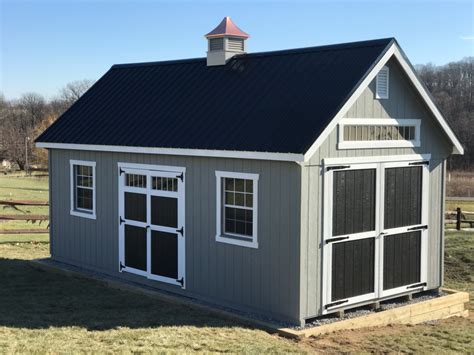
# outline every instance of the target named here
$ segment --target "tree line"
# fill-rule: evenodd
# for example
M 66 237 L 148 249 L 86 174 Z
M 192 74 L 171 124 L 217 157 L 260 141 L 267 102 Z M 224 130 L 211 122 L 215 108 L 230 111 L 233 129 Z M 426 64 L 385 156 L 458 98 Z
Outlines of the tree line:
M 0 160 L 7 159 L 17 164 L 21 170 L 28 169 L 28 165 L 34 164 L 47 165 L 47 150 L 35 148 L 34 141 L 39 134 L 40 134 L 74 103 L 80 97 L 86 92 L 93 83 L 91 80 L 82 80 L 69 83 L 62 89 L 56 97 L 50 100 L 46 100 L 43 96 L 37 93 L 25 93 L 17 100 L 6 100 L 4 96 L 0 94 Z
M 474 162 L 474 108 L 473 93 L 474 57 L 469 57 L 460 61 L 454 62 L 441 66 L 436 66 L 432 64 L 420 65 L 416 67 L 417 72 L 434 98 L 438 107 L 445 117 L 465 148 L 465 156 L 451 156 L 448 162 L 448 167 L 450 170 L 457 169 L 472 169 Z
M 44 149 L 35 149 L 33 140 L 74 103 L 93 83 L 90 79 L 70 83 L 64 87 L 56 98 L 48 101 L 42 96 L 36 93 L 26 93 L 18 100 L 7 100 L 0 94 L 0 158 L 6 158 L 15 162 L 23 171 L 29 157 L 34 163 L 47 164 L 47 155 Z M 474 161 L 474 130 L 472 126 L 474 121 L 473 80 L 474 56 L 459 61 L 440 66 L 436 66 L 432 64 L 419 65 L 415 68 L 434 98 L 439 108 L 444 115 L 459 138 L 465 149 L 465 156 L 451 156 L 448 162 L 448 169 L 472 169 Z

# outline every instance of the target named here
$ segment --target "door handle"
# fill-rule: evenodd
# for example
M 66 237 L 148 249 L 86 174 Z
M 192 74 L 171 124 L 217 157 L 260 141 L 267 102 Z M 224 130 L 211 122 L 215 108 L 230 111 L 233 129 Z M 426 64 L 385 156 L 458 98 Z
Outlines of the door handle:
M 344 237 L 339 237 L 326 240 L 326 244 L 327 244 L 338 241 L 345 240 L 351 238 L 348 236 Z

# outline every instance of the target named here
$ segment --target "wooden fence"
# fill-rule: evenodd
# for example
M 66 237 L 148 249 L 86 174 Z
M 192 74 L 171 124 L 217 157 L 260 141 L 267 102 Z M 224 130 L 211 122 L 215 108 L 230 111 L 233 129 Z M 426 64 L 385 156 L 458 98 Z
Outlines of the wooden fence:
M 41 225 L 43 221 L 49 221 L 49 215 L 17 214 L 0 214 L 0 222 L 5 221 L 24 221 L 33 223 L 40 222 L 37 224 Z M 17 206 L 47 206 L 49 205 L 48 201 L 15 200 L 0 200 L 0 205 L 7 206 L 11 207 L 18 210 Z M 0 234 L 42 234 L 49 233 L 49 223 L 43 228 L 17 229 L 0 229 Z
M 470 228 L 472 228 L 474 224 L 474 212 L 466 211 L 462 211 L 460 207 L 459 207 L 454 211 L 452 211 L 446 212 L 445 217 L 445 224 L 455 224 L 456 231 L 457 230 L 461 230 L 462 223 L 463 224 L 469 224 Z M 467 218 L 470 217 L 472 218 Z

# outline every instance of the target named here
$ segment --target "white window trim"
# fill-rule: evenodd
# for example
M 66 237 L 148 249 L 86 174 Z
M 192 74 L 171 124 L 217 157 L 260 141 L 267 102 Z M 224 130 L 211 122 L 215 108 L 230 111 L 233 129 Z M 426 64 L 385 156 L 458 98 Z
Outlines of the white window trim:
M 257 235 L 258 229 L 258 186 L 259 174 L 239 173 L 234 172 L 216 171 L 216 241 L 224 243 L 258 249 L 258 239 Z M 223 201 L 222 188 L 222 178 L 233 178 L 251 180 L 253 181 L 253 231 L 251 241 L 249 236 L 244 236 L 228 233 L 223 234 L 222 225 L 222 205 Z M 232 238 L 232 237 L 249 238 L 249 240 L 244 240 Z
M 421 140 L 420 136 L 421 132 L 421 119 L 402 119 L 380 118 L 362 118 L 358 119 L 342 119 L 339 124 L 338 135 L 338 140 L 337 149 L 356 149 L 379 148 L 419 147 L 421 144 Z M 404 140 L 387 140 L 355 141 L 344 141 L 344 127 L 347 125 L 373 125 L 377 126 L 381 125 L 390 126 L 415 126 L 415 139 L 410 141 Z
M 383 68 L 382 67 L 376 77 L 376 99 L 388 99 L 389 97 L 389 92 L 390 74 L 389 67 L 385 66 Z M 379 75 L 381 71 L 386 71 L 387 75 L 387 86 L 386 95 L 380 95 L 379 90 Z
M 70 160 L 70 214 L 75 216 L 92 219 L 96 220 L 96 162 L 94 161 Z M 75 207 L 75 179 L 74 166 L 79 165 L 92 167 L 92 175 L 93 185 L 92 192 L 93 190 L 92 203 L 93 207 L 92 210 L 79 209 Z

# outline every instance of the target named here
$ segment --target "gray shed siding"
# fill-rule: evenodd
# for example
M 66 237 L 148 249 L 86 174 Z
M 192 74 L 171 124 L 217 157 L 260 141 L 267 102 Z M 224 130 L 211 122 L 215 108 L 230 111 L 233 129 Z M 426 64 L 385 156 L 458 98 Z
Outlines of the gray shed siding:
M 295 163 L 232 159 L 168 156 L 62 150 L 50 150 L 51 186 L 51 249 L 52 259 L 119 277 L 239 309 L 256 311 L 282 320 L 296 322 L 299 318 L 300 186 L 301 182 L 300 167 Z M 185 203 L 186 223 L 186 290 L 131 274 L 118 272 L 118 162 L 186 167 L 185 185 L 186 189 Z M 216 170 L 259 174 L 258 213 L 258 235 L 259 249 L 254 249 L 215 242 L 216 216 Z M 70 159 L 96 161 L 96 207 L 97 219 L 93 220 L 70 215 Z
M 392 59 L 387 64 L 390 70 L 389 93 L 389 99 L 379 100 L 375 98 L 375 79 L 346 113 L 345 118 L 392 118 L 421 119 L 421 146 L 416 148 L 353 149 L 337 150 L 337 127 L 315 153 L 308 164 L 302 168 L 301 233 L 301 272 L 300 276 L 301 292 L 300 318 L 304 319 L 320 315 L 322 311 L 321 306 L 322 281 L 321 277 L 322 265 L 322 251 L 321 246 L 323 226 L 322 221 L 323 179 L 321 165 L 324 158 L 378 156 L 420 154 L 431 154 L 430 175 L 430 200 L 428 262 L 428 288 L 438 288 L 442 283 L 443 238 L 444 232 L 444 192 L 445 160 L 451 152 L 451 147 L 446 137 L 422 101 L 422 99 L 412 86 L 396 60 Z

